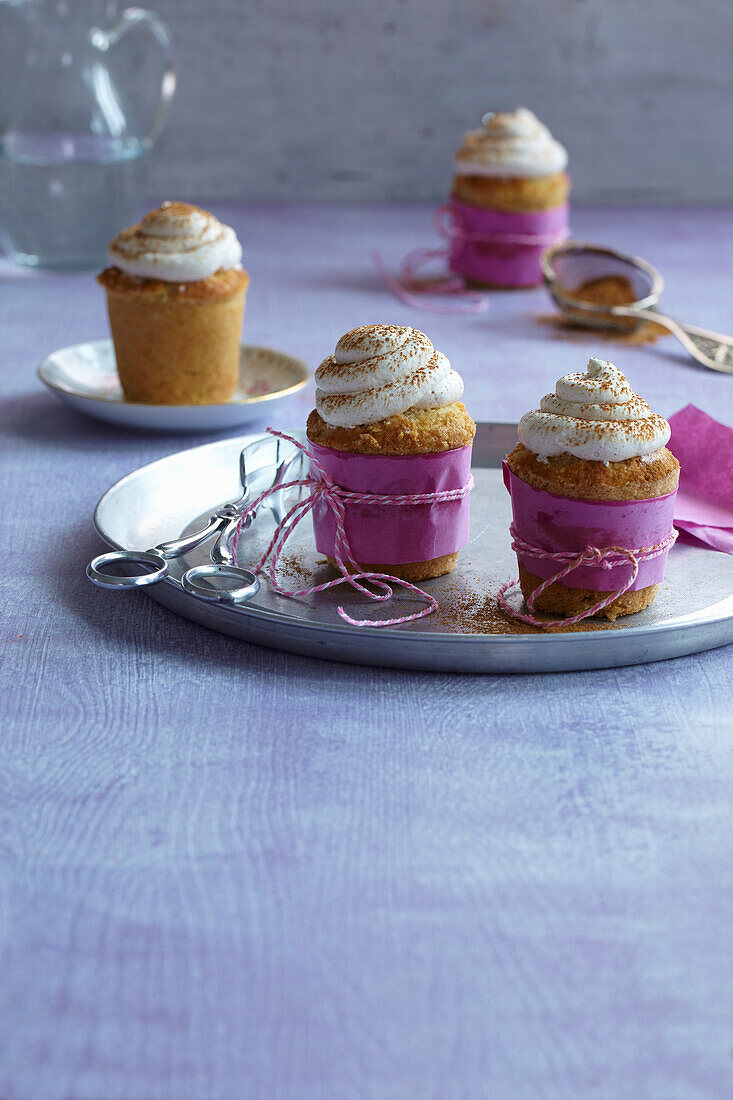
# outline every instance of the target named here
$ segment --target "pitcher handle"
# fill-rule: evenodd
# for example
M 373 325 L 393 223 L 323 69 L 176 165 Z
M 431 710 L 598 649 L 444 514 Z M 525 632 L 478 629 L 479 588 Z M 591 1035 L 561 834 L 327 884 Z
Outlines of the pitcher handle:
M 153 12 L 140 8 L 132 7 L 124 10 L 118 23 L 106 32 L 96 27 L 91 32 L 90 38 L 93 46 L 101 52 L 106 52 L 136 27 L 141 25 L 147 28 L 163 51 L 165 67 L 162 78 L 159 104 L 151 127 L 143 141 L 148 148 L 152 147 L 164 128 L 176 86 L 176 77 L 172 39 L 166 23 Z

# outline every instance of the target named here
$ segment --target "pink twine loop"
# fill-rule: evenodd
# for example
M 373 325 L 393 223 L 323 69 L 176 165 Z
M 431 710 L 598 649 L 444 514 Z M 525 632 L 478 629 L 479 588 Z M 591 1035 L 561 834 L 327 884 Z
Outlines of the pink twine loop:
M 268 577 L 277 594 L 292 598 L 315 594 L 346 583 L 370 599 L 380 602 L 390 599 L 394 594 L 391 585 L 416 594 L 428 604 L 425 608 L 412 614 L 385 620 L 355 620 L 339 605 L 338 615 L 352 626 L 384 627 L 397 625 L 419 619 L 434 612 L 439 607 L 434 597 L 408 581 L 386 574 L 361 570 L 352 555 L 345 529 L 345 503 L 365 503 L 395 506 L 415 505 L 457 500 L 467 495 L 474 488 L 472 475 L 462 488 L 429 493 L 392 495 L 348 491 L 335 484 L 309 449 L 291 436 L 268 427 L 267 432 L 273 436 L 287 441 L 309 458 L 319 475 L 270 487 L 255 500 L 248 511 L 255 512 L 270 494 L 297 487 L 308 489 L 308 494 L 297 501 L 278 525 L 267 548 L 254 569 L 262 573 L 269 560 Z M 315 506 L 318 501 L 324 501 L 333 513 L 336 527 L 336 541 L 334 554 L 341 576 L 321 584 L 297 590 L 284 589 L 276 579 L 275 571 L 285 543 L 297 525 Z M 239 535 L 246 513 L 240 520 L 233 543 L 234 554 L 236 558 Z M 361 581 L 370 581 L 380 591 L 376 592 L 365 587 Z M 353 572 L 348 571 L 347 564 L 352 567 Z
M 419 280 L 417 273 L 428 261 L 448 256 L 448 249 L 423 249 L 412 250 L 403 260 L 398 279 L 390 274 L 378 251 L 372 250 L 371 256 L 377 270 L 386 284 L 400 301 L 407 305 L 437 314 L 452 315 L 469 315 L 484 312 L 488 307 L 488 300 L 478 292 L 468 290 L 464 279 L 460 277 L 446 277 L 433 280 Z M 431 295 L 447 295 L 453 299 L 450 303 L 430 302 L 424 296 Z
M 505 597 L 520 584 L 518 580 L 509 581 L 500 588 L 497 600 L 502 609 L 516 619 L 538 627 L 566 626 L 578 623 L 596 614 L 608 606 L 632 587 L 636 580 L 640 563 L 657 557 L 669 550 L 676 540 L 678 534 L 674 527 L 666 539 L 650 547 L 634 548 L 611 546 L 600 548 L 590 545 L 579 552 L 573 551 L 550 552 L 528 543 L 518 535 L 513 523 L 510 527 L 513 550 L 518 551 L 524 556 L 540 560 L 553 560 L 564 565 L 559 571 L 547 578 L 531 592 L 525 601 L 530 614 L 524 614 L 512 608 Z M 562 579 L 577 568 L 588 565 L 594 565 L 609 570 L 624 564 L 631 565 L 631 573 L 625 584 L 607 595 L 582 613 L 560 620 L 547 621 L 536 618 L 535 600 L 552 584 Z
M 455 211 L 447 204 L 435 211 L 434 222 L 437 233 L 448 242 L 448 246 L 440 248 L 422 248 L 411 251 L 402 261 L 397 279 L 389 273 L 378 251 L 372 251 L 371 256 L 377 270 L 387 285 L 399 300 L 408 305 L 438 314 L 467 315 L 485 312 L 489 303 L 484 294 L 468 289 L 465 278 L 455 275 L 430 280 L 419 275 L 426 264 L 437 259 L 446 259 L 456 245 L 465 247 L 470 244 L 491 242 L 521 246 L 545 246 L 565 240 L 569 235 L 569 229 L 557 230 L 550 233 L 520 233 L 501 230 L 488 231 L 470 230 L 457 220 Z M 449 303 L 429 302 L 424 297 L 430 295 L 446 295 L 453 300 Z

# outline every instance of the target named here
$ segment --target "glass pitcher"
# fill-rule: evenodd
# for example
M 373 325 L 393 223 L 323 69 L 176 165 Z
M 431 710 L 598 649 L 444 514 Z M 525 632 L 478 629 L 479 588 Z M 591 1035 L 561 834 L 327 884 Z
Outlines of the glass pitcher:
M 124 227 L 139 219 L 142 182 L 141 163 L 161 132 L 175 88 L 175 73 L 170 35 L 166 26 L 154 13 L 131 7 L 106 31 L 98 23 L 116 18 L 116 4 L 97 0 L 0 0 L 0 12 L 5 18 L 3 54 L 11 44 L 16 70 L 5 82 L 0 122 L 0 243 L 10 257 L 19 264 L 67 270 L 92 268 L 103 264 L 107 243 Z M 133 40 L 135 30 L 147 30 L 159 56 L 153 59 Z M 133 54 L 116 46 L 129 35 Z M 120 71 L 120 59 L 128 62 Z

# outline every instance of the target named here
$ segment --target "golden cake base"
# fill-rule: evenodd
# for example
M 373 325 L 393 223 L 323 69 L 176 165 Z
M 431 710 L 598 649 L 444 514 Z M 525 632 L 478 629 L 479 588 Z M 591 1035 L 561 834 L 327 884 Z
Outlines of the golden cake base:
M 452 198 L 472 206 L 504 212 L 540 212 L 563 206 L 568 200 L 570 189 L 570 178 L 564 171 L 550 175 L 534 177 L 486 177 L 478 175 L 456 175 L 453 181 Z
M 421 582 L 451 573 L 455 568 L 458 557 L 457 552 L 425 561 L 398 564 L 376 563 L 359 563 L 359 570 L 365 572 L 382 573 L 414 583 Z M 333 568 L 338 569 L 335 559 L 327 556 L 327 561 Z M 355 571 L 347 565 L 347 569 L 351 574 Z
M 535 601 L 536 610 L 568 618 L 583 613 L 606 596 L 607 592 L 568 587 L 560 582 L 554 582 Z M 605 618 L 613 622 L 620 617 L 641 611 L 649 607 L 656 597 L 660 585 L 655 584 L 644 588 L 624 593 L 606 607 L 595 614 L 593 618 Z M 520 587 L 525 600 L 542 583 L 542 579 L 530 573 L 520 563 L 519 568 Z
M 404 455 L 434 453 L 463 447 L 471 443 L 475 434 L 475 424 L 461 401 L 435 409 L 411 409 L 374 423 L 352 427 L 341 427 L 328 425 L 314 408 L 310 414 L 307 423 L 307 438 L 316 444 L 345 452 L 375 455 Z
M 119 377 L 127 401 L 151 404 L 174 405 L 218 404 L 230 401 L 239 383 L 240 343 L 248 276 L 242 271 L 219 272 L 198 283 L 175 285 L 146 279 L 131 285 L 129 280 L 103 280 L 106 272 L 100 278 L 106 290 L 109 317 Z M 219 276 L 236 276 L 224 280 Z
M 588 500 L 641 500 L 669 494 L 677 488 L 679 477 L 679 462 L 669 450 L 662 448 L 653 455 L 606 463 L 579 458 L 566 453 L 550 456 L 543 460 L 519 442 L 507 457 L 506 463 L 515 475 L 534 488 L 560 496 Z

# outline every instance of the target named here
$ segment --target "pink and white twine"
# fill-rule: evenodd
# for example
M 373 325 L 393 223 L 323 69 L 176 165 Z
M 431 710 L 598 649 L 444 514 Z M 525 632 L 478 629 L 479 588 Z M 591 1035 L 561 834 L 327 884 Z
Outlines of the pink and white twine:
M 370 494 L 346 490 L 334 483 L 309 449 L 290 435 L 267 427 L 268 434 L 288 442 L 307 456 L 319 475 L 271 486 L 258 497 L 240 519 L 233 545 L 235 557 L 242 524 L 248 512 L 255 512 L 269 495 L 296 487 L 308 490 L 291 508 L 278 525 L 267 548 L 255 567 L 255 572 L 267 572 L 272 587 L 280 595 L 292 598 L 312 595 L 346 583 L 371 600 L 379 602 L 392 599 L 394 586 L 415 594 L 426 602 L 426 606 L 418 612 L 385 620 L 353 619 L 342 606 L 337 607 L 339 616 L 350 625 L 360 627 L 389 627 L 416 620 L 432 613 L 439 607 L 434 597 L 408 581 L 386 574 L 362 570 L 353 557 L 345 530 L 345 507 L 347 503 L 393 506 L 408 506 L 458 500 L 466 496 L 474 488 L 472 475 L 462 488 L 422 494 Z M 336 541 L 333 554 L 341 576 L 329 581 L 297 590 L 286 589 L 278 582 L 276 574 L 279 557 L 288 538 L 298 524 L 319 502 L 323 501 L 333 512 L 336 529 Z M 365 587 L 363 581 L 370 581 L 378 591 Z
M 379 252 L 373 249 L 371 256 L 379 274 L 398 299 L 404 303 L 433 313 L 455 315 L 477 314 L 488 310 L 488 302 L 485 295 L 468 289 L 465 278 L 456 275 L 430 280 L 420 276 L 419 272 L 432 260 L 448 258 L 453 244 L 496 243 L 523 246 L 545 247 L 563 240 L 569 236 L 568 230 L 545 233 L 525 233 L 500 230 L 486 231 L 470 230 L 456 220 L 455 213 L 447 203 L 435 211 L 434 222 L 437 233 L 450 243 L 440 248 L 421 248 L 411 251 L 402 261 L 397 278 L 390 274 Z M 449 303 L 431 302 L 424 299 L 429 295 L 447 295 L 453 300 Z
M 527 542 L 518 535 L 513 523 L 509 528 L 512 536 L 512 549 L 531 559 L 556 561 L 561 565 L 560 569 L 537 586 L 525 600 L 529 614 L 525 614 L 511 607 L 506 598 L 508 593 L 518 587 L 519 581 L 513 580 L 503 585 L 499 591 L 497 599 L 502 609 L 516 619 L 538 627 L 563 627 L 578 623 L 597 614 L 633 587 L 638 575 L 640 563 L 662 555 L 673 546 L 677 538 L 677 531 L 673 529 L 666 539 L 650 547 L 634 548 L 611 546 L 600 548 L 590 545 L 580 551 L 567 551 L 549 552 Z M 597 566 L 606 571 L 625 564 L 631 567 L 630 575 L 624 585 L 611 592 L 583 612 L 565 619 L 548 621 L 537 618 L 535 600 L 552 584 L 560 581 L 576 569 L 585 566 Z

